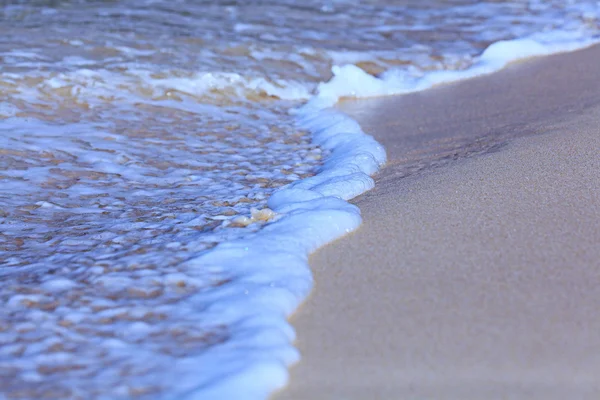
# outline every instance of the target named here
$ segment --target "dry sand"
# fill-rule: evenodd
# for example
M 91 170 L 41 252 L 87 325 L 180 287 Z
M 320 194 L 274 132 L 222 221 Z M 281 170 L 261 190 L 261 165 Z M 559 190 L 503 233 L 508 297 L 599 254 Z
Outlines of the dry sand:
M 585 50 L 518 64 L 496 74 L 405 96 L 349 102 L 340 106 L 389 149 L 390 164 L 377 178 L 377 188 L 354 201 L 363 211 L 364 225 L 356 232 L 318 251 L 311 259 L 317 287 L 292 320 L 298 334 L 297 344 L 304 358 L 292 370 L 290 386 L 275 399 L 600 399 L 600 138 L 600 46 Z

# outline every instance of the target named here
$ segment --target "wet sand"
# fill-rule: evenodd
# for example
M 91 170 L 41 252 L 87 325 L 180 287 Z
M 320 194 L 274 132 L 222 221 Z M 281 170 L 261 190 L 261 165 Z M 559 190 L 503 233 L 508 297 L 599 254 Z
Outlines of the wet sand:
M 359 121 L 365 130 L 386 146 L 391 163 L 377 176 L 377 188 L 353 201 L 361 208 L 365 222 L 358 231 L 318 251 L 311 258 L 316 284 L 312 295 L 291 320 L 298 333 L 297 344 L 304 358 L 291 371 L 291 384 L 274 399 L 600 399 L 600 231 L 600 67 L 600 46 L 581 51 L 522 62 L 496 74 L 405 96 L 344 102 L 340 107 Z

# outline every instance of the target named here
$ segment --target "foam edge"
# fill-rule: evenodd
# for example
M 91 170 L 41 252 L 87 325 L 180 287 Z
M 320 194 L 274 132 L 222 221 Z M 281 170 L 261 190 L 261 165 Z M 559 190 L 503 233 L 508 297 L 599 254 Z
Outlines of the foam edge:
M 198 376 L 181 376 L 181 386 L 186 392 L 177 394 L 177 398 L 189 400 L 227 398 L 264 399 L 288 382 L 288 366 L 299 360 L 299 354 L 292 344 L 296 334 L 287 320 L 308 295 L 313 285 L 312 273 L 308 264 L 308 256 L 318 248 L 357 229 L 361 223 L 360 209 L 346 201 L 373 188 L 374 182 L 371 176 L 386 163 L 385 149 L 370 136 L 365 134 L 356 121 L 338 111 L 329 108 L 319 109 L 307 105 L 295 111 L 298 126 L 311 132 L 314 143 L 330 152 L 316 176 L 292 183 L 274 193 L 268 201 L 268 206 L 278 214 L 277 220 L 264 226 L 260 231 L 245 238 L 223 243 L 199 257 L 187 262 L 187 268 L 213 268 L 234 269 L 236 276 L 227 291 L 222 288 L 195 295 L 188 300 L 203 308 L 203 312 L 233 326 L 232 334 L 226 342 L 209 350 L 197 361 L 198 365 L 208 365 L 212 362 L 223 364 L 228 359 L 231 363 L 220 376 L 206 376 L 199 385 Z M 244 362 L 235 361 L 240 347 L 244 349 Z
M 287 319 L 310 293 L 313 282 L 307 256 L 320 247 L 357 229 L 361 223 L 360 209 L 346 201 L 373 188 L 374 182 L 371 176 L 385 164 L 386 156 L 384 147 L 363 131 L 357 122 L 331 107 L 343 96 L 362 97 L 398 94 L 423 90 L 440 83 L 452 82 L 498 71 L 510 63 L 524 58 L 577 50 L 598 43 L 596 39 L 565 41 L 553 45 L 532 39 L 520 39 L 492 44 L 469 69 L 462 71 L 436 71 L 417 79 L 407 79 L 392 72 L 380 78 L 373 77 L 353 65 L 335 67 L 333 80 L 319 86 L 319 94 L 294 112 L 300 127 L 311 132 L 315 144 L 331 152 L 317 175 L 291 184 L 274 193 L 268 201 L 268 206 L 279 214 L 279 218 L 249 237 L 221 244 L 203 255 L 188 262 L 192 268 L 218 267 L 236 270 L 235 282 L 227 289 L 198 294 L 189 299 L 220 320 L 233 326 L 232 334 L 224 344 L 211 348 L 197 362 L 199 370 L 213 363 L 231 363 L 217 377 L 209 373 L 198 382 L 198 373 L 180 377 L 185 393 L 175 394 L 177 399 L 194 400 L 232 398 L 253 400 L 264 399 L 288 382 L 288 366 L 299 360 L 299 354 L 292 344 L 296 334 Z M 244 359 L 239 361 L 239 348 L 243 349 Z

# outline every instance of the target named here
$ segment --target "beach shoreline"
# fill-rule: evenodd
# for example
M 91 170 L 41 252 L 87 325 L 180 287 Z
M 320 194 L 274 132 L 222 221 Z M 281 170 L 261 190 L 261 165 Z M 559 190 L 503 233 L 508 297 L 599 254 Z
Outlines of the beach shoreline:
M 402 96 L 342 102 L 338 107 L 353 118 L 388 150 L 389 164 L 376 178 L 375 189 L 351 201 L 362 209 L 364 224 L 358 231 L 316 252 L 310 260 L 316 278 L 313 293 L 292 319 L 303 360 L 292 369 L 290 386 L 273 398 L 279 399 L 344 398 L 461 398 L 597 398 L 600 388 L 594 381 L 593 372 L 600 364 L 600 358 L 588 350 L 600 344 L 600 319 L 594 317 L 594 306 L 600 298 L 595 286 L 599 280 L 595 268 L 600 255 L 593 245 L 600 241 L 600 216 L 598 168 L 600 106 L 600 74 L 595 67 L 600 59 L 599 45 L 584 50 L 526 61 L 491 75 Z
M 356 1 L 190 2 L 126 0 L 116 2 L 73 0 L 65 1 L 5 2 L 0 8 L 0 93 L 0 260 L 2 312 L 0 319 L 0 398 L 217 399 L 263 400 L 288 382 L 290 366 L 301 357 L 293 344 L 297 334 L 288 320 L 314 287 L 308 256 L 322 246 L 361 227 L 360 202 L 396 191 L 396 178 L 417 179 L 462 157 L 498 150 L 534 118 L 534 109 L 546 115 L 552 98 L 561 116 L 565 96 L 576 94 L 592 105 L 598 81 L 585 82 L 586 62 L 560 67 L 578 75 L 579 88 L 538 91 L 551 87 L 539 76 L 509 87 L 510 79 L 480 90 L 464 85 L 481 97 L 454 96 L 456 86 L 422 91 L 433 86 L 493 73 L 520 59 L 583 48 L 600 40 L 600 3 L 596 0 L 495 1 L 385 0 Z M 350 114 L 371 108 L 375 124 L 392 121 L 390 140 L 381 138 L 393 157 L 373 193 L 357 198 L 375 186 L 374 176 L 386 162 L 386 150 L 352 118 L 333 108 L 340 98 L 415 93 L 409 96 L 361 102 L 344 101 L 338 106 Z M 496 114 L 493 92 L 522 93 L 526 84 L 545 101 L 514 97 L 508 112 L 513 128 L 496 124 L 507 116 Z M 584 100 L 576 97 L 566 106 L 577 108 Z M 317 270 L 317 295 L 325 281 Z M 370 130 L 367 114 L 360 122 Z

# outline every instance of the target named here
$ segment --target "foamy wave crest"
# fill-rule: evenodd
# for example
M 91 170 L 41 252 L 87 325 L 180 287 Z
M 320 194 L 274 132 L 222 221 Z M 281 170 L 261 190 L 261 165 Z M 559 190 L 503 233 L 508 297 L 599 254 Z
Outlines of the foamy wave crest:
M 333 77 L 329 82 L 318 84 L 318 94 L 311 102 L 313 107 L 320 108 L 333 106 L 339 99 L 346 97 L 360 98 L 365 97 L 396 95 L 424 90 L 439 84 L 448 83 L 488 74 L 495 72 L 514 62 L 528 58 L 581 49 L 600 42 L 600 37 L 590 37 L 580 32 L 555 31 L 532 35 L 521 39 L 499 41 L 492 44 L 479 56 L 475 58 L 473 63 L 468 68 L 459 70 L 448 70 L 424 71 L 414 68 L 392 68 L 375 77 L 353 64 L 332 67 Z
M 197 73 L 190 77 L 182 78 L 176 78 L 154 79 L 148 77 L 146 80 L 152 83 L 153 86 L 164 92 L 177 91 L 195 96 L 202 96 L 216 91 L 225 93 L 233 91 L 236 96 L 245 97 L 250 93 L 274 97 L 285 100 L 306 100 L 311 97 L 310 88 L 301 83 L 292 81 L 285 81 L 281 79 L 273 80 L 272 81 L 265 78 L 250 78 L 244 77 L 236 73 L 212 72 Z
M 214 316 L 233 328 L 226 343 L 212 347 L 209 353 L 195 360 L 200 367 L 220 363 L 219 375 L 207 373 L 201 379 L 184 369 L 181 373 L 183 387 L 195 385 L 182 399 L 214 399 L 227 398 L 262 399 L 287 382 L 287 367 L 299 358 L 292 344 L 294 333 L 286 320 L 306 297 L 312 286 L 312 277 L 308 263 L 308 255 L 321 246 L 355 230 L 361 223 L 360 210 L 345 201 L 371 189 L 374 183 L 370 176 L 379 170 L 386 162 L 385 149 L 371 137 L 365 134 L 355 121 L 337 111 L 304 106 L 295 111 L 299 125 L 312 133 L 314 142 L 331 152 L 317 175 L 288 185 L 274 193 L 268 200 L 268 206 L 278 214 L 278 220 L 266 226 L 251 237 L 221 244 L 206 255 L 188 262 L 192 265 L 215 267 L 236 271 L 236 276 L 224 291 L 222 286 L 212 294 L 195 296 L 200 307 L 209 307 Z
M 298 101 L 306 100 L 310 98 L 313 87 L 306 83 L 261 77 L 246 77 L 236 73 L 216 72 L 197 72 L 193 73 L 178 71 L 166 73 L 157 73 L 152 71 L 131 69 L 121 72 L 102 69 L 96 70 L 82 68 L 73 71 L 47 74 L 30 74 L 26 76 L 8 73 L 0 75 L 0 80 L 11 84 L 14 88 L 15 94 L 29 100 L 33 97 L 51 97 L 75 100 L 92 104 L 116 101 L 179 100 L 183 97 L 195 99 L 200 102 L 209 104 L 229 99 L 231 104 L 246 99 L 254 101 L 271 98 Z

